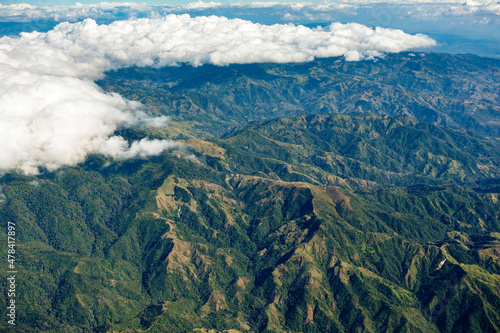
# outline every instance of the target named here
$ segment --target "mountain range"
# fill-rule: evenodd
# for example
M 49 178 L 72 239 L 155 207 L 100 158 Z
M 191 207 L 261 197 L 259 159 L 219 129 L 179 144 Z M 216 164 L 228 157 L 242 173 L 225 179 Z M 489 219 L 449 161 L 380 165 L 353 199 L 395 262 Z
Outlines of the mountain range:
M 172 117 L 167 128 L 139 128 L 116 131 L 130 141 L 144 136 L 174 139 L 185 143 L 185 147 L 153 158 L 119 162 L 96 154 L 80 165 L 29 177 L 12 171 L 1 178 L 0 221 L 14 221 L 18 229 L 19 276 L 18 332 L 492 332 L 500 332 L 500 138 L 499 60 L 463 55 L 401 53 L 374 60 L 347 62 L 341 59 L 322 59 L 307 63 L 155 68 L 131 68 L 109 73 L 99 84 L 102 88 L 142 102 L 149 113 Z M 10 332 L 2 321 L 1 331 Z M 7 307 L 3 297 L 0 306 Z

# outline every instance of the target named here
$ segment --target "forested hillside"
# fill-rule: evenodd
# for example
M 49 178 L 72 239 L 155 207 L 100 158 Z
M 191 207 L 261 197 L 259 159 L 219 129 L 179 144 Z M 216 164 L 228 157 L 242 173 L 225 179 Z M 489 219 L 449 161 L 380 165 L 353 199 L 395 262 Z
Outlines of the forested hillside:
M 11 172 L 0 178 L 0 220 L 16 222 L 18 261 L 18 323 L 15 332 L 262 332 L 500 332 L 500 113 L 498 61 L 470 56 L 403 53 L 375 61 L 347 62 L 337 59 L 326 59 L 304 64 L 146 68 L 136 68 L 110 73 L 99 85 L 144 103 L 147 112 L 172 116 L 169 127 L 128 129 L 117 132 L 130 140 L 146 136 L 181 140 L 186 147 L 151 158 L 121 162 L 95 154 L 78 166 L 32 176 Z M 6 308 L 6 298 L 0 298 L 0 306 Z

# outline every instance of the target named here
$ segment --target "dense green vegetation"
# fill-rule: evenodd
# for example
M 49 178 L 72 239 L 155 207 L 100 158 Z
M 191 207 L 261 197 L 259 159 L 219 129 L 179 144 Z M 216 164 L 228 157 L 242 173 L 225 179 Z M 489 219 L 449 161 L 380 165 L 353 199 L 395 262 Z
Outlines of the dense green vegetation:
M 319 112 L 303 102 L 321 89 L 334 89 L 325 82 L 301 83 L 298 76 L 314 80 L 315 75 L 343 65 L 345 85 L 366 84 L 367 76 L 379 82 L 406 82 L 403 73 L 449 73 L 443 66 L 453 63 L 456 71 L 483 71 L 496 63 L 467 56 L 426 55 L 410 66 L 410 55 L 390 56 L 378 62 L 341 63 L 326 59 L 311 64 L 208 67 L 205 82 L 192 73 L 202 73 L 201 69 L 171 68 L 159 71 L 162 82 L 140 77 L 151 69 L 134 69 L 130 82 L 120 82 L 118 74 L 105 79 L 108 89 L 113 81 L 121 90 L 149 96 L 146 102 L 158 112 L 171 111 L 176 115 L 170 129 L 138 129 L 121 132 L 127 139 L 149 135 L 153 137 L 183 136 L 194 159 L 167 153 L 151 159 L 117 162 L 95 155 L 77 167 L 29 177 L 11 173 L 0 178 L 0 223 L 15 222 L 17 227 L 18 319 L 15 331 L 0 321 L 1 332 L 221 332 L 226 330 L 260 332 L 500 332 L 500 141 L 473 132 L 422 122 L 410 117 L 363 114 L 302 114 Z M 220 100 L 207 98 L 204 109 L 183 103 L 188 91 L 196 88 L 199 94 L 220 94 Z M 497 104 L 477 101 L 477 117 L 485 107 L 493 113 Z M 247 112 L 257 104 L 269 105 L 268 115 Z M 266 80 L 274 85 L 268 90 L 247 84 Z M 472 84 L 497 79 L 469 74 Z M 289 87 L 276 88 L 290 79 L 296 90 L 283 94 Z M 438 78 L 426 91 L 442 92 Z M 399 67 L 398 78 L 382 71 Z M 235 95 L 223 110 L 224 94 Z M 456 98 L 465 92 L 452 90 L 446 98 Z M 288 100 L 296 95 L 295 115 Z M 274 118 L 245 123 L 244 113 L 251 119 Z M 267 100 L 259 99 L 265 92 L 275 91 Z M 263 77 L 279 71 L 281 79 Z M 295 118 L 275 118 L 278 111 Z M 227 85 L 234 85 L 223 92 L 213 88 Z M 302 84 L 310 85 L 308 94 L 301 92 Z M 342 80 L 329 73 L 331 81 Z M 0 251 L 5 258 L 7 249 L 3 246 Z M 459 83 L 452 80 L 447 89 Z M 0 307 L 7 307 L 3 296 Z
M 416 183 L 460 183 L 500 176 L 500 143 L 495 140 L 489 140 L 467 133 L 435 126 L 404 117 L 324 115 L 310 115 L 293 119 L 281 118 L 261 122 L 235 130 L 224 139 L 216 142 L 226 149 L 230 167 L 249 173 L 256 170 L 266 173 L 274 173 L 284 180 L 316 182 L 320 184 L 333 184 L 360 183 L 366 181 L 384 184 L 412 185 Z
M 207 65 L 195 68 L 186 65 L 159 69 L 145 68 L 129 68 L 110 73 L 99 83 L 105 90 L 114 91 L 134 100 L 138 100 L 147 105 L 151 112 L 170 115 L 173 122 L 167 133 L 175 137 L 195 137 L 216 138 L 233 127 L 248 122 L 276 117 L 294 117 L 299 115 L 361 112 L 378 114 L 410 116 L 426 122 L 454 128 L 464 128 L 487 136 L 500 137 L 500 126 L 498 122 L 500 115 L 500 60 L 483 58 L 472 55 L 457 55 L 426 53 L 416 54 L 404 52 L 399 54 L 388 54 L 382 59 L 346 62 L 343 57 L 322 59 L 304 63 L 288 64 L 261 64 L 233 65 L 222 67 Z

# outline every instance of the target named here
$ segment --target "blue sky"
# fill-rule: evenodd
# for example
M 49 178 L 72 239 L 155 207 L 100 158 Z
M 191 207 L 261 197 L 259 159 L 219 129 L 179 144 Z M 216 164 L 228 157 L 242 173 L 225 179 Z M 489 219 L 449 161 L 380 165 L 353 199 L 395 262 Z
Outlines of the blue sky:
M 87 4 L 97 4 L 103 2 L 128 2 L 126 1 L 115 1 L 111 0 L 107 1 L 91 0 L 81 0 L 77 1 L 71 0 L 32 0 L 18 1 L 4 0 L 0 3 L 4 5 L 23 3 L 26 3 L 31 5 L 40 6 L 46 6 L 69 5 L 75 5 L 76 3 Z M 169 0 L 165 1 L 159 0 L 150 0 L 146 1 L 142 0 L 132 1 L 129 2 L 142 3 L 146 3 L 150 5 L 159 5 L 172 4 L 172 5 L 188 3 L 192 1 L 186 0 Z
M 196 2 L 196 0 L 134 0 L 129 1 L 125 0 L 121 1 L 106 0 L 108 1 L 92 0 L 81 0 L 77 1 L 73 0 L 32 0 L 18 1 L 4 0 L 0 2 L 0 3 L 4 5 L 14 4 L 21 3 L 26 3 L 31 5 L 42 6 L 72 5 L 75 5 L 76 3 L 87 4 L 97 4 L 103 2 L 134 2 L 139 4 L 144 3 L 151 5 L 171 5 L 186 4 L 192 2 Z M 217 2 L 225 3 L 244 2 L 248 1 L 232 1 L 225 0 L 221 1 L 214 1 Z M 258 0 L 264 2 L 267 0 Z M 315 2 L 314 0 L 308 2 Z M 281 2 L 279 1 L 272 1 L 275 2 Z M 299 0 L 294 2 L 300 2 Z

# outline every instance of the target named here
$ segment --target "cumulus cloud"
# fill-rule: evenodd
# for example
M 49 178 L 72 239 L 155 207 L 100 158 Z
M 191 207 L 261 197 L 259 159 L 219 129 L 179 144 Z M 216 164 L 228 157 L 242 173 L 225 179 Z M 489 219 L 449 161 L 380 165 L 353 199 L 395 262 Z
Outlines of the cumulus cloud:
M 335 23 L 325 28 L 310 29 L 303 26 L 285 25 L 262 25 L 243 20 L 212 16 L 191 18 L 187 15 L 170 15 L 157 19 L 139 19 L 114 22 L 108 25 L 99 25 L 91 18 L 77 23 L 61 23 L 49 32 L 22 33 L 18 38 L 0 37 L 0 143 L 0 171 L 15 169 L 27 174 L 36 174 L 40 166 L 51 170 L 81 162 L 89 153 L 100 153 L 116 159 L 126 159 L 156 155 L 168 149 L 179 147 L 179 143 L 166 140 L 153 140 L 145 139 L 129 144 L 123 137 L 112 135 L 118 129 L 137 125 L 164 126 L 168 118 L 152 118 L 141 112 L 139 103 L 126 100 L 118 95 L 103 92 L 93 81 L 104 76 L 106 71 L 132 66 L 164 66 L 186 63 L 197 66 L 207 63 L 219 65 L 265 62 L 281 63 L 310 61 L 317 57 L 345 56 L 346 60 L 358 60 L 379 56 L 385 52 L 399 52 L 408 49 L 435 45 L 434 41 L 425 35 L 409 35 L 400 30 L 378 28 L 374 29 L 358 24 L 345 24 Z
M 372 29 L 357 23 L 346 24 L 334 23 L 327 27 L 311 29 L 303 26 L 287 25 L 262 25 L 239 19 L 230 19 L 213 16 L 192 18 L 188 15 L 169 15 L 160 19 L 142 19 L 114 22 L 108 25 L 100 25 L 90 19 L 77 23 L 62 23 L 47 33 L 25 33 L 18 39 L 5 37 L 0 40 L 8 46 L 1 49 L 10 60 L 10 65 L 17 69 L 24 69 L 41 74 L 53 74 L 78 77 L 99 78 L 105 71 L 130 66 L 165 66 L 180 63 L 187 63 L 197 66 L 207 63 L 218 65 L 271 62 L 280 63 L 309 61 L 317 57 L 329 57 L 345 55 L 352 51 L 358 52 L 361 59 L 385 52 L 398 52 L 417 47 L 427 47 L 435 45 L 435 41 L 423 34 L 409 35 L 400 30 L 379 28 Z M 36 47 L 37 53 L 31 52 Z
M 0 5 L 0 21 L 6 21 L 29 22 L 35 20 L 52 20 L 56 22 L 61 22 L 65 21 L 74 22 L 89 18 L 108 23 L 115 20 L 133 18 L 154 18 L 168 14 L 177 14 L 186 13 L 207 15 L 224 13 L 225 16 L 238 17 L 252 14 L 252 10 L 262 10 L 269 9 L 273 12 L 267 12 L 263 15 L 278 15 L 278 17 L 293 17 L 295 21 L 305 18 L 311 20 L 325 18 L 329 15 L 334 16 L 339 13 L 355 15 L 358 9 L 362 10 L 374 6 L 372 10 L 377 10 L 378 6 L 391 5 L 405 7 L 416 13 L 432 8 L 430 15 L 439 16 L 443 15 L 466 16 L 476 15 L 482 13 L 500 16 L 498 0 L 410 0 L 402 2 L 398 0 L 360 0 L 356 1 L 348 0 L 332 2 L 245 2 L 237 3 L 206 1 L 198 1 L 180 5 L 162 5 L 150 6 L 144 3 L 124 2 L 103 3 L 88 5 L 77 4 L 70 6 L 36 6 L 25 4 Z M 420 4 L 430 6 L 420 8 Z
M 179 145 L 171 142 L 156 140 L 145 141 L 139 146 L 133 144 L 130 148 L 123 138 L 112 134 L 119 128 L 134 126 L 138 124 L 153 125 L 165 124 L 165 118 L 154 119 L 139 110 L 140 103 L 126 100 L 116 94 L 105 94 L 93 82 L 72 77 L 45 74 L 41 75 L 23 70 L 6 70 L 4 65 L 0 73 L 0 127 L 0 171 L 15 169 L 26 174 L 37 174 L 39 166 L 53 171 L 62 166 L 74 165 L 83 161 L 89 153 L 102 153 L 113 158 L 122 159 L 159 154 L 158 147 L 166 149 Z M 120 142 L 113 151 L 109 145 L 109 141 Z
M 90 17 L 94 19 L 117 19 L 119 16 L 124 17 L 134 17 L 138 14 L 143 14 L 151 12 L 151 7 L 144 4 L 137 4 L 132 2 L 114 3 L 103 2 L 98 4 L 84 5 L 78 3 L 72 6 L 35 6 L 23 3 L 17 4 L 4 5 L 0 4 L 0 21 L 25 22 L 29 22 L 33 20 L 53 20 L 57 22 L 66 21 L 74 22 L 80 20 Z
M 406 15 L 415 19 L 430 20 L 436 20 L 444 18 L 459 18 L 492 16 L 493 17 L 500 16 L 500 3 L 483 3 L 468 1 L 470 2 L 457 4 L 458 3 L 432 3 L 421 5 L 401 5 L 401 7 L 406 9 Z
M 129 146 L 128 142 L 121 137 L 115 136 L 110 138 L 99 148 L 99 152 L 112 157 L 118 160 L 124 160 L 137 157 L 144 158 L 151 156 L 159 155 L 166 150 L 176 148 L 184 148 L 183 144 L 179 142 L 175 142 L 171 140 L 152 140 L 145 138 L 134 142 Z
M 409 4 L 432 3 L 448 3 L 471 4 L 481 4 L 496 3 L 498 0 L 407 0 L 403 2 L 399 0 L 342 0 L 342 2 L 357 3 L 400 3 Z

